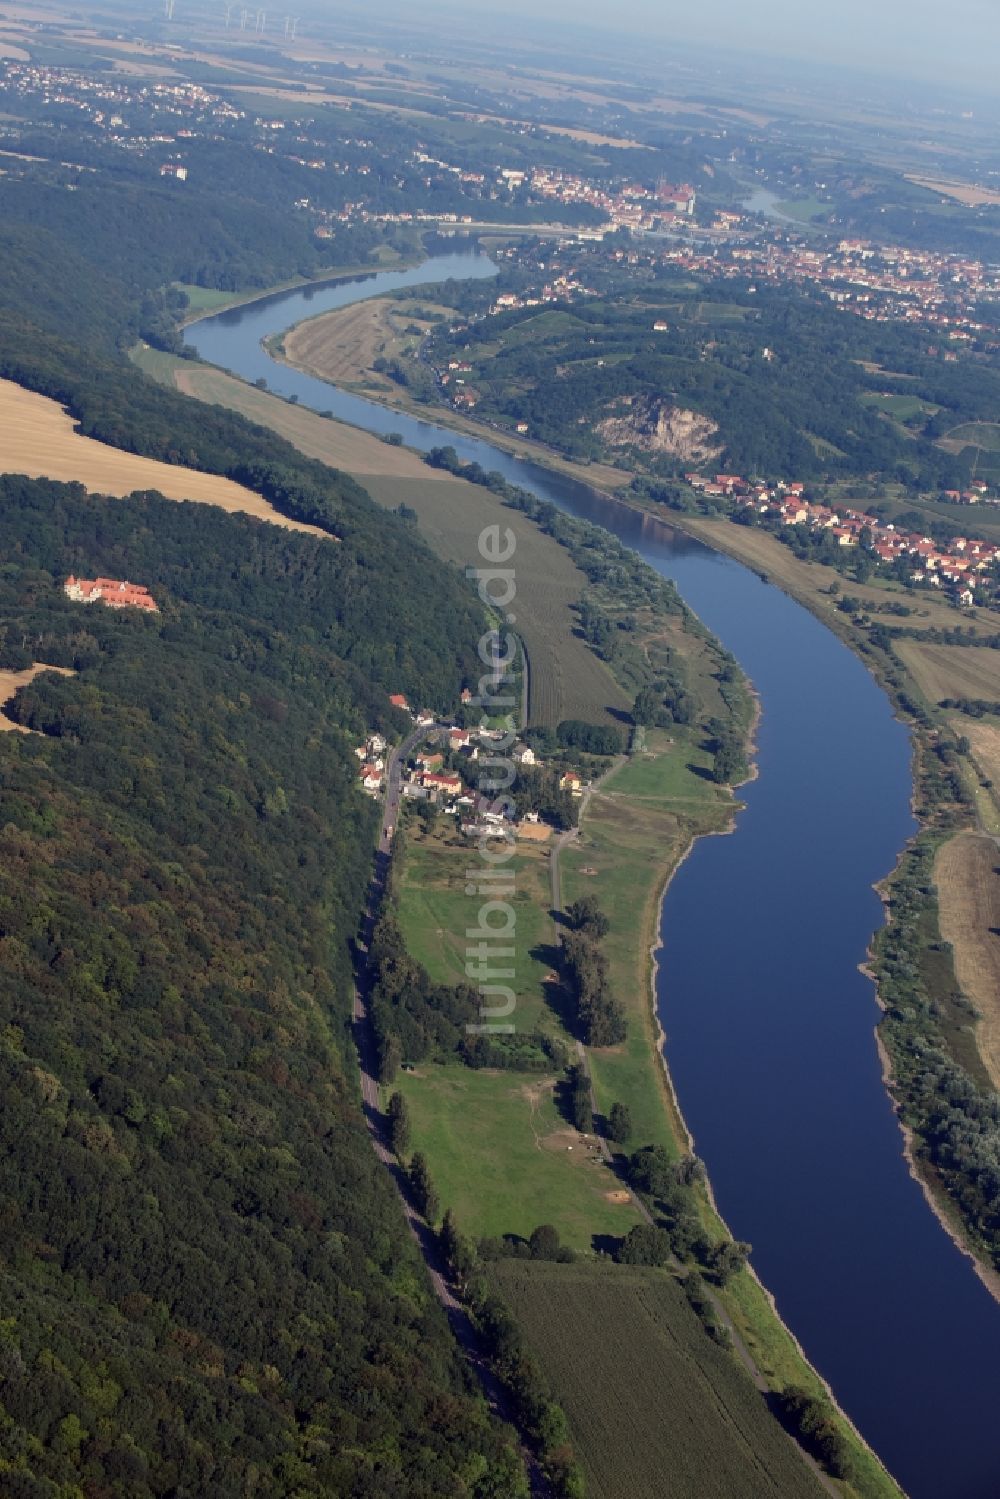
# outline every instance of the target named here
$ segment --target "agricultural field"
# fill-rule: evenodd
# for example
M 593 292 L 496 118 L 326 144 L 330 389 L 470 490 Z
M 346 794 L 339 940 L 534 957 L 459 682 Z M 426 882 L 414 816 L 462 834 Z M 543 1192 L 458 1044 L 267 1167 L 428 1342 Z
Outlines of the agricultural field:
M 823 1491 L 735 1358 L 711 1341 L 670 1272 L 604 1264 L 564 1265 L 506 1260 L 491 1268 L 499 1288 L 524 1328 L 528 1341 L 559 1394 L 586 1477 L 589 1499 L 662 1499 L 666 1493 L 709 1499 L 810 1499 Z
M 974 1005 L 981 1017 L 976 1029 L 977 1045 L 994 1087 L 1000 1088 L 1000 873 L 998 869 L 999 851 L 994 839 L 967 832 L 956 835 L 941 846 L 935 859 L 934 875 L 938 896 L 940 929 L 944 939 L 952 944 L 955 971 L 964 996 Z
M 952 429 L 939 439 L 939 445 L 948 451 L 957 453 L 966 447 L 974 447 L 986 452 L 996 453 L 1000 452 L 1000 424 L 985 422 L 966 422 Z
M 454 315 L 452 310 L 418 297 L 395 299 L 383 297 L 371 299 L 306 320 L 286 333 L 282 341 L 282 355 L 288 362 L 317 377 L 341 386 L 386 395 L 399 390 L 390 377 L 373 369 L 376 358 L 395 360 L 413 353 L 424 333 L 432 326 L 431 321 L 419 314 L 430 311 L 444 315 Z
M 80 482 L 91 492 L 121 497 L 139 490 L 157 490 L 167 498 L 215 505 L 229 512 L 247 514 L 285 528 L 320 536 L 330 535 L 320 528 L 282 516 L 260 495 L 228 479 L 136 455 L 103 444 L 76 432 L 73 419 L 55 402 L 6 380 L 0 380 L 0 471 L 66 482 Z
M 917 186 L 968 207 L 977 207 L 1000 204 L 1000 193 L 991 189 L 979 187 L 971 184 L 923 177 L 915 175 L 907 175 L 906 180 Z
M 941 645 L 906 639 L 895 642 L 895 651 L 915 679 L 921 691 L 933 704 L 952 697 L 1000 701 L 1000 651 L 986 647 Z
M 456 833 L 450 819 L 441 818 L 444 828 L 422 833 L 416 819 L 409 821 L 398 909 L 400 924 L 408 950 L 438 983 L 453 985 L 467 982 L 465 971 L 466 928 L 475 923 L 480 897 L 466 893 L 466 870 L 471 861 L 467 841 Z M 519 1032 L 556 1031 L 560 1028 L 546 997 L 554 967 L 553 935 L 549 909 L 549 849 L 522 843 L 505 868 L 510 871 L 517 894 L 507 897 L 516 912 L 516 928 L 513 988 L 518 998 L 514 1019 Z
M 425 1064 L 401 1075 L 394 1086 L 404 1093 L 409 1107 L 414 1145 L 425 1155 L 443 1208 L 451 1208 L 461 1231 L 474 1237 L 516 1234 L 526 1238 L 541 1223 L 554 1223 L 566 1245 L 589 1255 L 603 1236 L 621 1236 L 640 1221 L 639 1213 L 619 1181 L 604 1164 L 595 1141 L 583 1136 L 562 1117 L 555 1100 L 556 1079 L 552 1076 L 474 1069 L 459 1064 Z
M 607 667 L 578 635 L 575 607 L 590 586 L 565 549 L 544 534 L 525 517 L 503 506 L 488 490 L 459 481 L 460 488 L 447 487 L 428 477 L 415 482 L 358 475 L 375 500 L 393 509 L 403 502 L 416 511 L 421 532 L 436 553 L 462 567 L 478 564 L 478 539 L 486 525 L 496 524 L 513 529 L 518 544 L 512 562 L 516 572 L 517 631 L 524 644 L 529 664 L 529 723 L 551 726 L 566 718 L 580 718 L 593 722 L 617 722 L 615 712 L 627 711 L 632 702 Z
M 368 432 L 323 417 L 300 404 L 293 404 L 216 369 L 141 346 L 131 353 L 132 360 L 146 373 L 188 395 L 211 404 L 220 404 L 268 427 L 298 447 L 305 455 L 357 476 L 365 484 L 369 475 L 456 483 L 452 476 L 441 470 L 430 470 L 412 450 L 388 444 Z

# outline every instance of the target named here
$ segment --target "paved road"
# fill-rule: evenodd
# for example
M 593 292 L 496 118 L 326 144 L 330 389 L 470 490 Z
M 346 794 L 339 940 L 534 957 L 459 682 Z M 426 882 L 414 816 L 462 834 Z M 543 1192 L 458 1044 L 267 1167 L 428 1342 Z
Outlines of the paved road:
M 410 1233 L 423 1256 L 434 1294 L 444 1310 L 456 1340 L 480 1384 L 494 1415 L 517 1428 L 508 1396 L 489 1369 L 469 1315 L 452 1290 L 436 1236 L 413 1207 L 408 1194 L 406 1176 L 387 1143 L 386 1119 L 380 1108 L 377 1050 L 368 1010 L 371 978 L 368 962 L 374 924 L 385 892 L 392 844 L 402 799 L 402 779 L 404 764 L 418 744 L 441 733 L 437 727 L 416 728 L 390 756 L 386 772 L 386 792 L 375 863 L 361 929 L 355 948 L 355 973 L 353 1031 L 359 1061 L 363 1110 L 374 1150 L 395 1184 Z M 521 1445 L 534 1499 L 547 1499 L 549 1492 L 532 1454 Z

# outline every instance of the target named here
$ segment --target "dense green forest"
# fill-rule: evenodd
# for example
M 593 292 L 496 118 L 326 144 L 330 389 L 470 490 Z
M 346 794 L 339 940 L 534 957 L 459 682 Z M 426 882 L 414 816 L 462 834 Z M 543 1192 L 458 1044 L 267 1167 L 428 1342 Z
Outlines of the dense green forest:
M 241 1494 L 503 1495 L 520 1493 L 519 1463 L 471 1393 L 361 1119 L 348 1035 L 349 951 L 370 866 L 375 809 L 358 794 L 351 746 L 362 727 L 386 719 L 392 661 L 352 660 L 352 647 L 394 611 L 393 569 L 360 571 L 354 548 L 150 496 L 106 503 L 68 485 L 0 479 L 2 662 L 14 667 L 29 659 L 67 665 L 77 676 L 41 676 L 7 710 L 34 733 L 0 735 L 0 1053 L 5 1107 L 0 1115 L 0 1487 L 7 1496 Z M 124 573 L 151 586 L 162 612 L 150 617 L 69 603 L 59 585 L 67 571 Z M 466 667 L 455 634 L 428 627 L 412 690 L 457 690 Z M 415 593 L 410 619 L 436 615 L 426 587 Z

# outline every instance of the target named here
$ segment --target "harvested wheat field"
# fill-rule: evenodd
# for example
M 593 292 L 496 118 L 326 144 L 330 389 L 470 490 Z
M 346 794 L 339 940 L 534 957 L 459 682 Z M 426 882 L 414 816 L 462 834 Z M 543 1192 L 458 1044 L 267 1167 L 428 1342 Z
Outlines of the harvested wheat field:
M 1000 700 L 1000 651 L 988 647 L 939 645 L 912 640 L 901 640 L 896 645 L 897 653 L 914 676 L 920 688 L 930 700 L 936 703 L 953 698 Z
M 31 683 L 35 677 L 46 671 L 54 672 L 60 675 L 76 675 L 71 669 L 39 663 L 34 663 L 31 667 L 20 671 L 0 670 L 0 732 L 16 732 L 26 734 L 32 731 L 8 718 L 2 710 L 21 689 Z
M 935 863 L 935 881 L 938 892 L 941 935 L 952 944 L 956 974 L 963 993 L 982 1015 L 975 1034 L 981 1056 L 994 1085 L 1000 1088 L 1000 871 L 1000 850 L 993 839 L 972 833 L 961 833 L 940 847 Z
M 956 736 L 965 736 L 970 742 L 972 756 L 982 775 L 1000 789 L 1000 724 L 983 720 L 973 720 L 956 716 L 949 720 Z
M 366 431 L 324 418 L 301 405 L 292 405 L 270 393 L 263 392 L 222 371 L 206 366 L 190 364 L 174 373 L 176 388 L 185 394 L 208 403 L 223 405 L 279 433 L 307 456 L 356 476 L 363 485 L 370 476 L 441 482 L 453 486 L 461 482 L 443 470 L 431 469 L 411 449 L 390 445 Z
M 289 363 L 323 379 L 342 385 L 361 382 L 391 390 L 390 381 L 377 375 L 372 369 L 373 361 L 380 356 L 397 355 L 401 343 L 390 319 L 393 304 L 381 299 L 374 299 L 308 319 L 284 335 L 284 354 Z
M 918 186 L 969 207 L 1000 204 L 1000 193 L 992 189 L 971 184 L 912 175 L 907 175 L 906 180 Z
M 82 483 L 91 492 L 123 497 L 138 490 L 154 489 L 170 499 L 212 504 L 230 512 L 247 514 L 283 527 L 319 536 L 330 536 L 320 528 L 282 516 L 260 495 L 228 479 L 120 451 L 76 432 L 72 418 L 57 403 L 6 380 L 0 380 L 0 472 L 23 474 L 33 478 Z

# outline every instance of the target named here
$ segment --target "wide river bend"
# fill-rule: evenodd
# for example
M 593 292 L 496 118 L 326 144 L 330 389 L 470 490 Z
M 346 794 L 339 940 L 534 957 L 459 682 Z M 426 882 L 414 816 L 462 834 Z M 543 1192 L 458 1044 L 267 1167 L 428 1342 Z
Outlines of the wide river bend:
M 913 1499 L 995 1499 L 1000 1493 L 1000 1310 L 937 1221 L 903 1160 L 902 1138 L 883 1083 L 873 1032 L 878 1016 L 873 985 L 858 969 L 882 911 L 872 885 L 889 871 L 913 829 L 908 735 L 861 661 L 805 609 L 734 561 L 575 481 L 491 445 L 367 401 L 270 359 L 261 341 L 310 316 L 394 289 L 495 274 L 490 260 L 463 247 L 410 270 L 278 294 L 191 324 L 184 336 L 205 360 L 380 435 L 396 431 L 416 450 L 445 444 L 564 509 L 606 527 L 676 584 L 702 619 L 736 655 L 761 696 L 757 779 L 747 786 L 735 836 L 701 840 L 668 888 L 662 915 L 657 999 L 679 1103 L 709 1172 L 719 1206 L 734 1235 L 752 1242 L 754 1265 L 810 1359 L 832 1385 L 837 1398 Z

